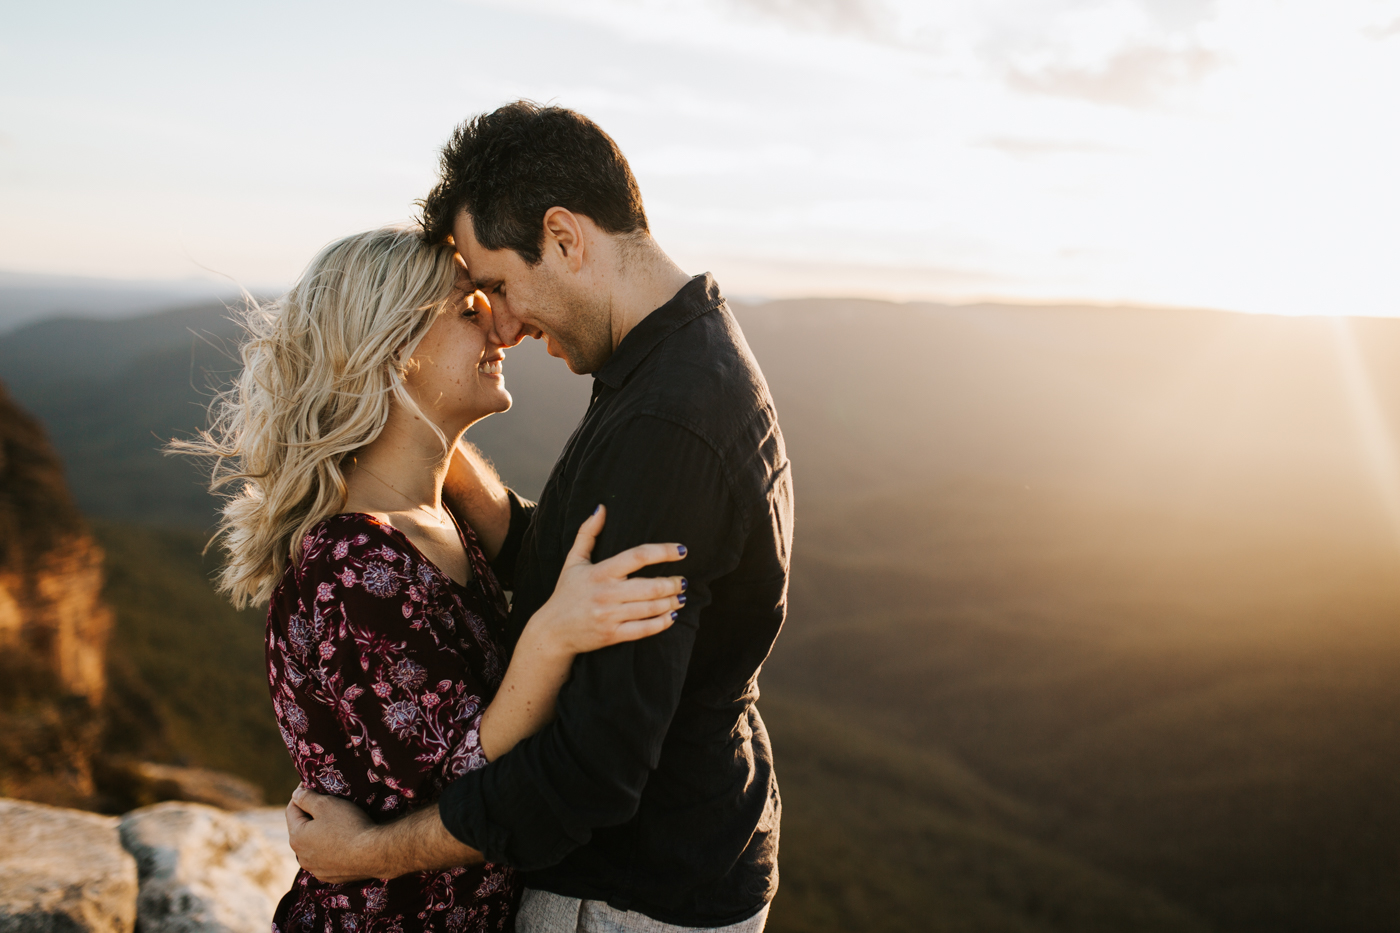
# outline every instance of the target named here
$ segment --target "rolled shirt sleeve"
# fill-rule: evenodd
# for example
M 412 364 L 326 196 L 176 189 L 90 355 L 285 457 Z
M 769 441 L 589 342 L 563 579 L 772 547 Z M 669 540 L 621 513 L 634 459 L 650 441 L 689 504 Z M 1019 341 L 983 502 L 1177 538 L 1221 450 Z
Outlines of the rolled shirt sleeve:
M 658 635 L 579 656 L 559 697 L 555 720 L 488 767 L 457 779 L 446 790 L 439 804 L 443 823 L 454 836 L 493 859 L 531 870 L 554 865 L 590 839 L 594 830 L 624 823 L 635 814 L 649 776 L 658 763 L 666 733 L 679 703 L 702 614 L 711 600 L 711 584 L 737 567 L 746 530 L 717 447 L 691 427 L 657 416 L 638 416 L 619 428 L 580 465 L 579 478 L 569 493 L 563 527 L 575 531 L 599 502 L 608 506 L 606 524 L 594 550 L 595 563 L 642 542 L 678 542 L 688 548 L 684 560 L 645 567 L 638 575 L 683 575 L 688 579 L 687 600 L 674 625 Z M 558 542 L 565 553 L 573 539 Z

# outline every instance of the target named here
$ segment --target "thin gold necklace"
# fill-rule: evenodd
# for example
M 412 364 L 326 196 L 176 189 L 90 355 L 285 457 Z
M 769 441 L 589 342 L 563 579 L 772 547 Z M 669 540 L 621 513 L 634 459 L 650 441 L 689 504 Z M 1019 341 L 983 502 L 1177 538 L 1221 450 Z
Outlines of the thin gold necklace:
M 444 526 L 446 522 L 440 511 L 429 511 L 426 506 L 420 503 L 415 503 L 413 499 L 360 463 L 357 459 L 352 461 L 357 470 L 361 470 L 394 492 L 406 502 L 432 516 L 438 526 Z

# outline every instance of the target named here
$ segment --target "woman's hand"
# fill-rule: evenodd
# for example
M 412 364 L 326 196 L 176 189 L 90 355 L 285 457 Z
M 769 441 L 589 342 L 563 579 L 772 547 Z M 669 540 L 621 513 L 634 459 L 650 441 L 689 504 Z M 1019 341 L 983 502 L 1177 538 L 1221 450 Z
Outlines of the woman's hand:
M 596 564 L 591 562 L 592 551 L 606 516 L 601 505 L 580 528 L 550 599 L 531 617 L 519 639 L 496 697 L 483 713 L 479 730 L 480 746 L 488 761 L 495 761 L 523 739 L 539 730 L 553 717 L 555 701 L 576 655 L 655 634 L 669 628 L 685 599 L 686 581 L 680 576 L 630 579 L 628 575 L 655 563 L 682 560 L 686 549 L 680 544 L 650 544 L 637 546 Z
M 530 619 L 525 632 L 544 640 L 552 651 L 574 655 L 659 633 L 672 624 L 680 607 L 685 603 L 686 580 L 679 576 L 628 579 L 629 575 L 649 565 L 682 560 L 686 552 L 683 544 L 641 544 L 594 565 L 590 557 L 607 515 L 601 504 L 580 528 L 549 600 Z

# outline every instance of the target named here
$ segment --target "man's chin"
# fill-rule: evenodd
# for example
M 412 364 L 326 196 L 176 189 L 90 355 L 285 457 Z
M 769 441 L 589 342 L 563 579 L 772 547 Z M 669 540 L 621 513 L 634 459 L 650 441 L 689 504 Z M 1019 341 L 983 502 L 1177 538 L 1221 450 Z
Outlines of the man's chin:
M 546 347 L 546 351 L 549 356 L 563 360 L 570 371 L 576 374 L 585 374 L 577 366 L 574 360 L 558 343 L 546 336 L 545 338 Z
M 582 353 L 568 351 L 557 342 L 545 335 L 546 351 L 550 356 L 563 360 L 572 373 L 579 375 L 587 375 L 596 372 L 600 367 L 602 363 L 594 363 L 584 359 Z

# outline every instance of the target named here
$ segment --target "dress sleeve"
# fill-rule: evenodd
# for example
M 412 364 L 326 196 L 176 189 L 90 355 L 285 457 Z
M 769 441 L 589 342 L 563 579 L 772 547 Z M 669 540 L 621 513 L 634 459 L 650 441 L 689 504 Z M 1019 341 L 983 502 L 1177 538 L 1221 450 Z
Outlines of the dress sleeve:
M 274 707 L 292 758 L 306 787 L 351 800 L 374 813 L 394 813 L 440 791 L 443 782 L 486 764 L 478 742 L 482 701 L 454 671 L 461 669 L 460 658 L 445 651 L 434 625 L 434 587 L 447 585 L 422 572 L 422 564 L 387 537 L 348 526 L 307 541 L 295 593 L 285 604 L 289 610 L 276 636 L 270 666 Z

